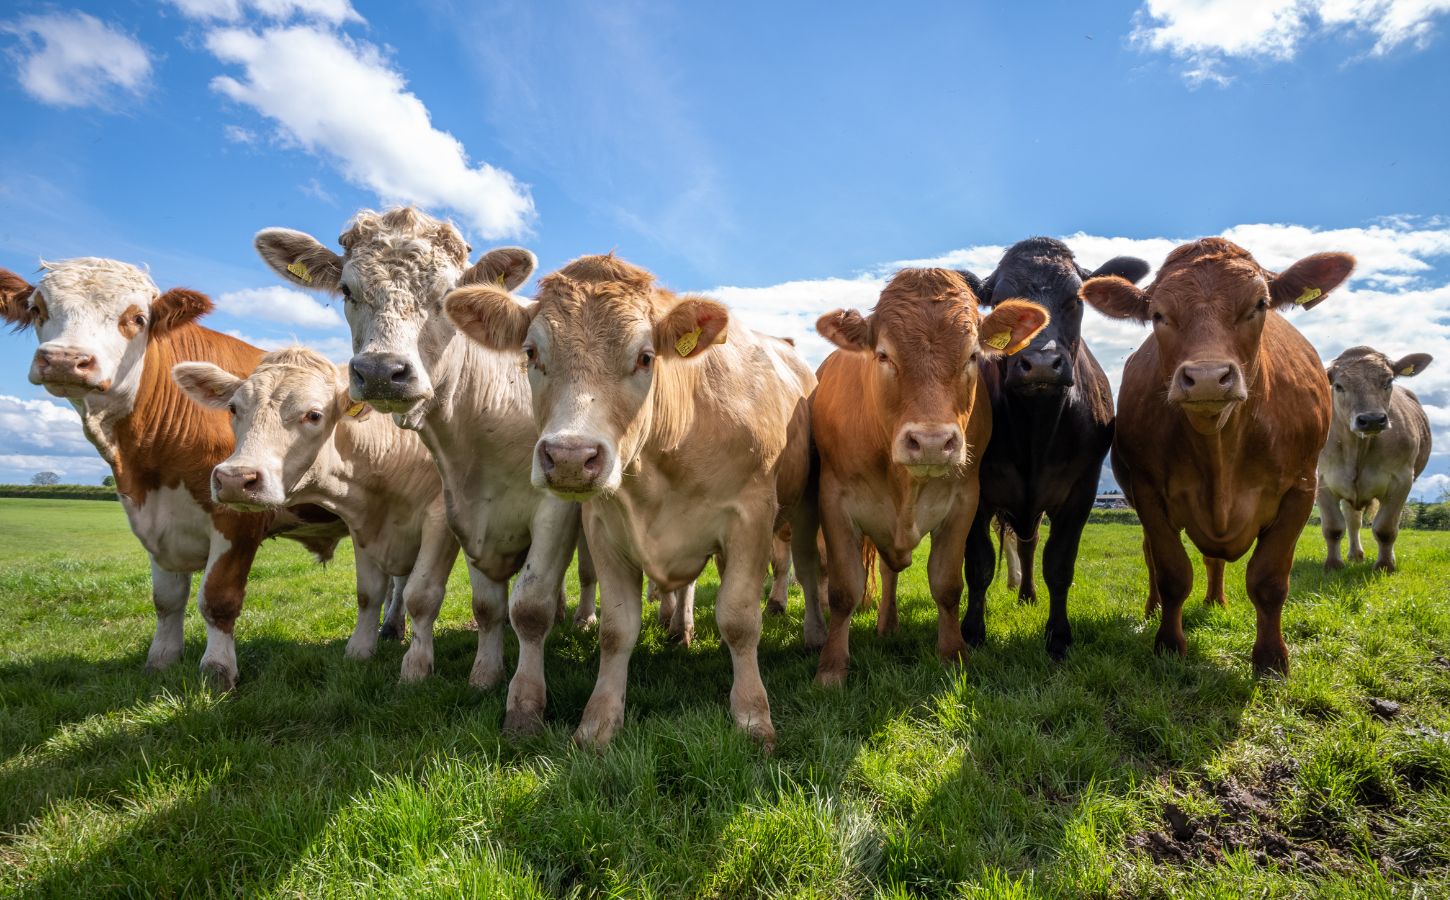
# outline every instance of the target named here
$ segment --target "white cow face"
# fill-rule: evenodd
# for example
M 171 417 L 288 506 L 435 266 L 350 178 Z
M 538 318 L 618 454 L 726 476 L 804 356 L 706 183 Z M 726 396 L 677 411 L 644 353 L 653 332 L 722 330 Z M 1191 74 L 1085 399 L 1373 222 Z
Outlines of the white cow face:
M 338 240 L 345 252 L 338 256 L 309 235 L 284 229 L 267 229 L 258 234 L 254 243 L 265 261 L 283 278 L 302 287 L 330 291 L 344 297 L 345 313 L 352 335 L 354 355 L 349 363 L 349 389 L 354 400 L 364 401 L 381 410 L 407 416 L 425 408 L 434 395 L 440 362 L 458 334 L 442 311 L 442 299 L 453 286 L 485 279 L 510 289 L 526 280 L 535 266 L 533 254 L 518 248 L 495 250 L 468 269 L 468 247 L 453 225 L 435 219 L 410 207 L 381 213 L 361 211 Z
M 161 294 L 148 275 L 132 265 L 108 259 L 80 258 L 47 265 L 45 274 L 34 287 L 12 272 L 0 269 L 0 315 L 20 328 L 33 328 L 40 343 L 28 371 L 31 382 L 45 387 L 51 394 L 74 400 L 100 395 L 133 393 L 139 379 L 147 341 L 210 311 L 212 301 L 197 292 L 176 288 Z
M 245 511 L 291 504 L 296 493 L 310 483 L 313 467 L 343 415 L 361 416 L 367 408 L 348 399 L 345 378 L 331 362 L 310 350 L 293 347 L 268 354 L 249 377 L 242 379 L 210 363 L 182 363 L 173 369 L 173 377 L 191 399 L 205 407 L 229 411 L 235 440 L 233 455 L 213 468 L 212 492 L 214 500 Z

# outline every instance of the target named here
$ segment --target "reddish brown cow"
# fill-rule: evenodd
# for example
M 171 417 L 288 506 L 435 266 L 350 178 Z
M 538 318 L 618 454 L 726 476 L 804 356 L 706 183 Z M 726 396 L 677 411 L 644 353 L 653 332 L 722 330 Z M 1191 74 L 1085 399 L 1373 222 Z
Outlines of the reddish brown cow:
M 1296 543 L 1315 502 L 1317 456 L 1326 439 L 1331 417 L 1330 386 L 1314 347 L 1277 311 L 1297 305 L 1310 309 L 1347 278 L 1355 263 L 1343 253 L 1316 254 L 1300 260 L 1279 275 L 1265 269 L 1245 250 L 1222 238 L 1208 238 L 1174 249 L 1146 291 L 1117 276 L 1090 279 L 1082 287 L 1082 298 L 1106 315 L 1152 323 L 1152 333 L 1125 364 L 1111 461 L 1118 481 L 1142 520 L 1150 582 L 1149 607 L 1161 602 L 1162 616 L 1154 647 L 1187 653 L 1180 613 L 1194 576 L 1179 533 L 1184 531 L 1207 559 L 1233 561 L 1253 550 L 1247 570 L 1247 592 L 1257 610 L 1257 634 L 1252 657 L 1255 671 L 1287 673 L 1288 653 L 1279 626 Z
M 1040 305 L 1004 298 L 987 318 L 980 317 L 973 285 L 960 273 L 944 269 L 906 269 L 894 275 L 869 318 L 853 310 L 837 310 L 819 319 L 816 329 L 841 349 L 829 355 L 818 371 L 818 387 L 812 398 L 812 427 L 821 462 L 820 509 L 827 551 L 830 623 L 818 667 L 817 682 L 837 685 L 847 676 L 849 622 L 866 589 L 866 570 L 862 555 L 863 538 L 874 544 L 884 564 L 895 573 L 909 567 L 913 550 L 929 532 L 932 536 L 927 575 L 939 616 L 938 654 L 947 661 L 966 655 L 958 620 L 966 539 L 978 505 L 978 465 L 991 433 L 991 405 L 978 373 L 978 356 L 1016 352 L 1026 346 L 1049 319 Z

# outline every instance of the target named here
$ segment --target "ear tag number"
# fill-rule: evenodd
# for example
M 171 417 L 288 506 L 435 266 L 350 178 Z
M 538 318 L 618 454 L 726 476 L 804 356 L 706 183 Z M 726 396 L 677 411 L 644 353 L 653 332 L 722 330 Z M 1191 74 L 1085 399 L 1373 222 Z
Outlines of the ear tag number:
M 312 284 L 312 279 L 308 267 L 303 263 L 299 261 L 294 261 L 287 266 L 287 271 L 306 284 Z
M 1010 331 L 1002 331 L 987 337 L 983 342 L 988 346 L 1000 351 L 1006 349 L 1010 341 L 1012 336 Z
M 694 330 L 686 333 L 679 338 L 675 344 L 675 348 L 678 354 L 682 357 L 687 357 L 693 352 L 697 345 L 702 332 L 701 328 L 697 326 Z
M 1296 305 L 1303 305 L 1313 301 L 1321 296 L 1323 292 L 1319 288 L 1309 287 L 1304 290 L 1294 301 Z
M 348 407 L 345 413 L 347 416 L 355 418 L 359 416 L 367 407 L 366 402 L 357 402 Z

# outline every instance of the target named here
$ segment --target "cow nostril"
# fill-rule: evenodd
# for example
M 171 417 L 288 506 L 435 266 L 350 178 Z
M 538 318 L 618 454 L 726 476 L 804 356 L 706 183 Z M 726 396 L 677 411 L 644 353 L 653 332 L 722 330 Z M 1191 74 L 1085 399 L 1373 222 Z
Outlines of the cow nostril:
M 916 454 L 921 452 L 921 445 L 914 435 L 908 434 L 904 442 L 909 453 Z
M 552 472 L 555 468 L 556 464 L 554 459 L 549 450 L 548 446 L 544 444 L 540 444 L 539 451 L 539 459 L 541 470 L 546 473 Z
M 95 357 L 90 355 L 78 357 L 74 367 L 78 371 L 87 371 L 94 367 Z
M 589 449 L 582 462 L 582 467 L 586 474 L 594 475 L 599 473 L 602 468 L 602 459 L 598 447 L 594 447 Z
M 950 454 L 954 453 L 957 448 L 957 439 L 956 435 L 950 435 L 943 444 L 943 453 Z
M 1060 371 L 1063 367 L 1064 362 L 1062 357 L 1058 356 L 1053 359 L 1052 368 L 1055 371 Z
M 1020 367 L 1025 372 L 1030 372 L 1033 367 L 1031 361 L 1026 356 L 1020 357 Z
M 395 383 L 403 383 L 411 380 L 412 376 L 411 365 L 407 363 L 398 363 L 393 366 L 391 374 L 391 380 Z
M 1233 374 L 1232 369 L 1225 369 L 1219 377 L 1218 382 L 1221 387 L 1227 388 L 1231 386 L 1233 382 Z

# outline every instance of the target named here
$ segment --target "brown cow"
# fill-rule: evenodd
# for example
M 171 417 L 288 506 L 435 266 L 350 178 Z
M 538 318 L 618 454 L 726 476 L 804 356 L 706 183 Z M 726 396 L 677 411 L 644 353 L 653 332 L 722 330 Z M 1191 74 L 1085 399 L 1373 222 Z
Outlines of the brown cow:
M 869 318 L 856 311 L 837 310 L 820 318 L 816 330 L 839 347 L 821 365 L 812 405 L 813 435 L 821 458 L 820 511 L 827 552 L 827 578 L 831 617 L 816 676 L 819 684 L 840 684 L 847 674 L 849 619 L 864 595 L 866 578 L 862 539 L 871 541 L 890 570 L 899 572 L 910 566 L 912 552 L 928 532 L 932 537 L 927 579 L 938 608 L 938 653 L 945 661 L 965 658 L 958 617 L 966 539 L 977 508 L 980 456 L 991 434 L 991 408 L 976 365 L 980 354 L 1017 353 L 1046 325 L 1049 316 L 1039 305 L 1005 298 L 985 320 L 979 314 L 973 285 L 960 273 L 944 269 L 904 269 L 892 277 Z
M 260 542 L 270 534 L 302 524 L 294 512 L 238 513 L 213 502 L 210 487 L 212 467 L 231 454 L 233 441 L 226 413 L 201 409 L 189 401 L 170 376 L 174 364 L 192 361 L 208 361 L 239 377 L 250 373 L 263 351 L 195 323 L 213 304 L 202 294 L 179 287 L 162 293 L 142 269 L 110 259 L 79 258 L 44 265 L 45 274 L 34 287 L 10 271 L 0 269 L 0 316 L 20 328 L 34 328 L 40 343 L 30 367 L 30 381 L 71 402 L 81 416 L 85 433 L 112 468 L 129 523 L 150 557 L 157 629 L 148 654 L 147 668 L 163 669 L 178 661 L 182 651 L 184 614 L 194 572 L 205 570 L 197 600 L 208 634 L 200 669 L 221 687 L 231 688 L 238 677 L 233 629 L 243 603 L 246 580 Z M 319 510 L 324 522 L 291 533 L 325 560 L 346 531 L 339 520 Z
M 1209 561 L 1233 561 L 1253 550 L 1247 570 L 1247 591 L 1258 613 L 1252 660 L 1256 672 L 1287 672 L 1288 653 L 1281 634 L 1281 609 L 1287 596 L 1294 549 L 1315 501 L 1317 459 L 1330 425 L 1330 386 L 1314 348 L 1278 311 L 1295 306 L 1313 307 L 1348 277 L 1355 263 L 1347 253 L 1324 253 L 1305 257 L 1278 275 L 1264 268 L 1245 250 L 1222 238 L 1208 238 L 1174 249 L 1146 291 L 1119 277 L 1097 277 L 1083 284 L 1082 298 L 1108 316 L 1152 323 L 1152 333 L 1126 363 L 1120 391 L 1112 463 L 1116 478 L 1143 523 L 1151 605 L 1161 602 L 1162 616 L 1154 648 L 1187 653 L 1180 614 L 1194 576 L 1179 533 L 1184 531 Z
M 812 505 L 803 502 L 810 467 L 807 399 L 815 378 L 788 344 L 745 329 L 718 301 L 675 295 L 657 286 L 649 273 L 612 256 L 582 257 L 541 280 L 536 303 L 522 307 L 505 292 L 485 283 L 457 289 L 446 300 L 447 313 L 464 333 L 493 349 L 514 351 L 528 372 L 534 413 L 540 427 L 531 476 L 535 485 L 565 499 L 583 501 L 583 525 L 599 576 L 601 603 L 599 676 L 574 738 L 580 744 L 604 746 L 623 721 L 628 662 L 640 630 L 642 573 L 665 591 L 687 590 L 711 557 L 718 554 L 722 574 L 715 615 L 735 670 L 729 705 L 737 725 L 769 746 L 775 735 L 756 655 L 761 625 L 760 591 L 776 530 L 791 516 L 796 567 L 807 596 L 807 618 L 815 605 L 816 527 Z

